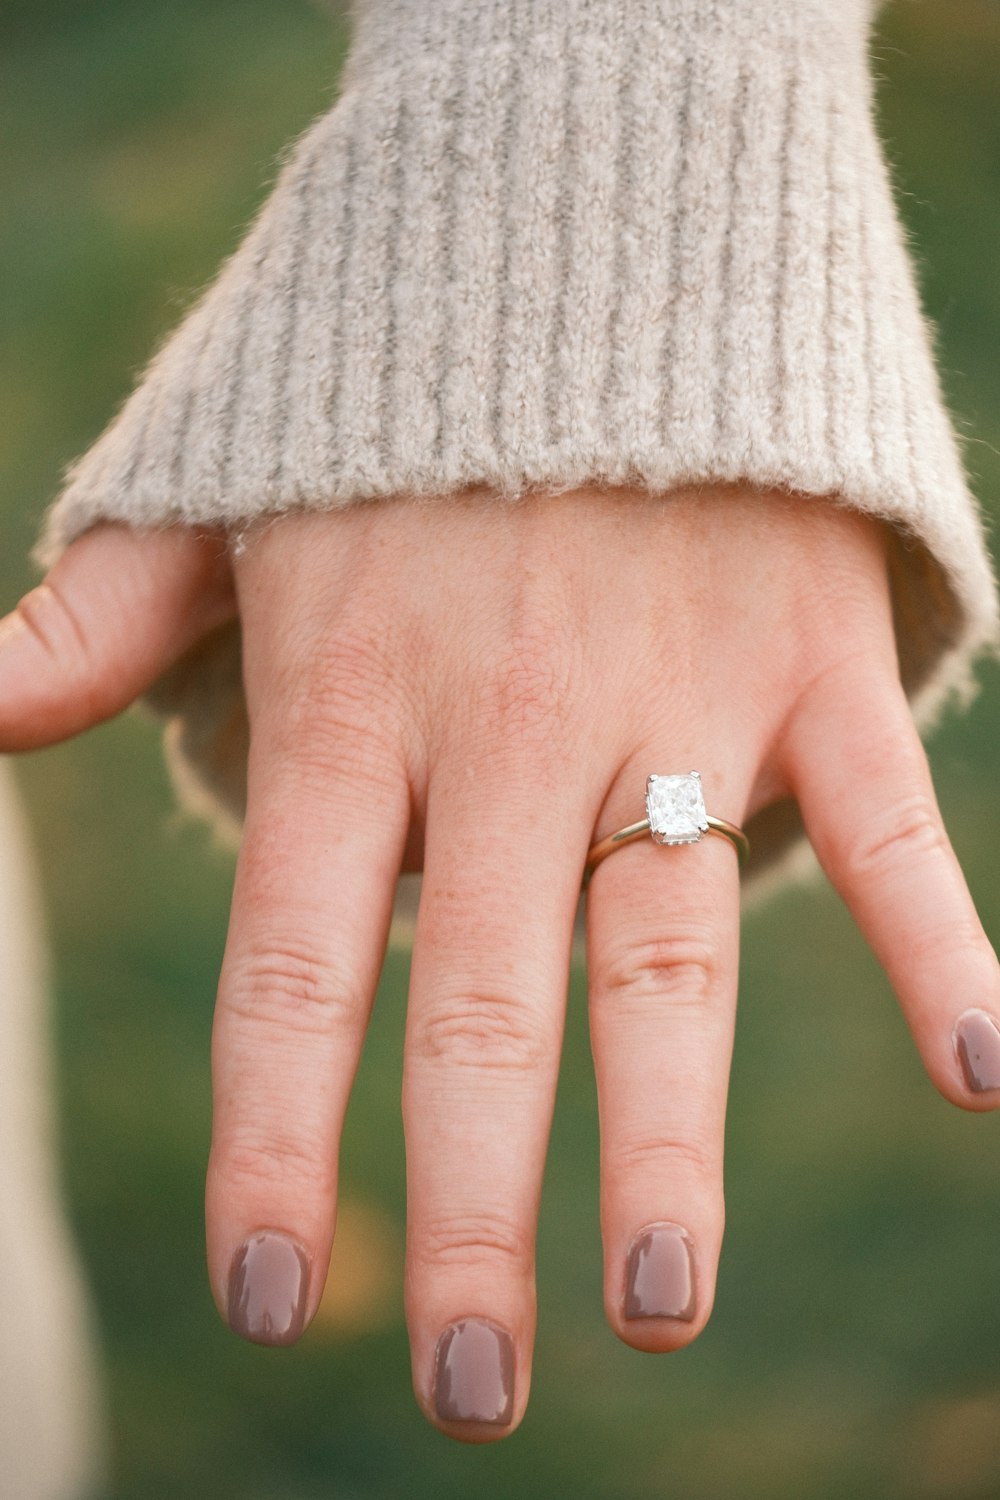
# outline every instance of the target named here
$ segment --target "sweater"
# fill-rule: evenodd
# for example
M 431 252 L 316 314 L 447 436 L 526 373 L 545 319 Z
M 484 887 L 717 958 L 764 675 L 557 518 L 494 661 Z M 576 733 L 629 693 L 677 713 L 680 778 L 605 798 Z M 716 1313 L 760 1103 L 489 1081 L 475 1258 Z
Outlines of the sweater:
M 934 348 L 874 122 L 869 50 L 872 0 L 382 0 L 358 0 L 337 100 L 287 148 L 275 183 L 236 250 L 149 361 L 130 396 L 97 441 L 68 468 L 36 551 L 43 564 L 102 518 L 148 528 L 176 523 L 219 524 L 234 533 L 260 515 L 486 487 L 504 500 L 598 484 L 655 492 L 723 483 L 781 488 L 811 503 L 850 505 L 885 521 L 900 673 L 918 725 L 929 730 L 946 703 L 972 700 L 976 657 L 1000 646 L 996 582 L 935 366 Z M 185 801 L 237 826 L 244 807 L 247 737 L 237 622 L 198 645 L 146 698 L 166 722 L 169 760 Z M 812 866 L 796 804 L 779 803 L 752 817 L 744 889 L 762 891 Z

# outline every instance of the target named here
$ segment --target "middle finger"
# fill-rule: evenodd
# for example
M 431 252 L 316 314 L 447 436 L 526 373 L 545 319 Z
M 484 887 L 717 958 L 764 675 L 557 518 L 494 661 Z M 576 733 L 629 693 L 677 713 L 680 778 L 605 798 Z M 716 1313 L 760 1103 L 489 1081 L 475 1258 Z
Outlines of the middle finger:
M 404 1068 L 404 1114 L 408 1169 L 407 1305 L 416 1392 L 428 1416 L 456 1436 L 479 1442 L 506 1435 L 525 1410 L 534 1322 L 534 1236 L 558 1067 L 575 914 L 592 813 L 582 810 L 575 777 L 540 764 L 533 753 L 507 750 L 445 758 L 430 775 L 422 894 L 414 942 Z

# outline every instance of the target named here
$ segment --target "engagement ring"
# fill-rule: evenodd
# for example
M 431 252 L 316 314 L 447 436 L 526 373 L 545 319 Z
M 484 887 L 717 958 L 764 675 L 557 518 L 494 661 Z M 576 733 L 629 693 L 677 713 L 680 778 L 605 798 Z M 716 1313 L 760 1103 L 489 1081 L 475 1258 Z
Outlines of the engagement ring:
M 655 843 L 670 845 L 690 844 L 699 841 L 705 833 L 714 833 L 727 839 L 736 849 L 740 864 L 744 863 L 749 854 L 749 841 L 741 829 L 728 821 L 711 816 L 706 811 L 700 773 L 694 771 L 681 775 L 648 775 L 646 791 L 646 818 L 599 840 L 589 849 L 585 869 L 585 882 L 601 861 L 616 849 L 649 833 Z

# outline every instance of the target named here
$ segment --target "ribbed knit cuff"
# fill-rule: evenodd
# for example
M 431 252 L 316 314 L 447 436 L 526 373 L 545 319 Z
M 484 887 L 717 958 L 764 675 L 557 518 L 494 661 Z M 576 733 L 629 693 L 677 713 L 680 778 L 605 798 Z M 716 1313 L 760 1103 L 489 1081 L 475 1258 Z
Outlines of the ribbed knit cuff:
M 919 721 L 927 724 L 950 688 L 970 696 L 974 655 L 997 639 L 997 599 L 976 506 L 966 486 L 872 119 L 866 0 L 370 0 L 360 7 L 339 101 L 295 143 L 271 197 L 214 284 L 157 354 L 118 418 L 70 470 L 39 551 L 48 558 L 98 518 L 156 525 L 182 520 L 240 526 L 261 513 L 487 486 L 505 496 L 598 483 L 661 490 L 727 481 L 785 489 L 858 507 L 896 524 L 892 561 L 901 669 Z M 764 837 L 763 860 L 792 836 Z

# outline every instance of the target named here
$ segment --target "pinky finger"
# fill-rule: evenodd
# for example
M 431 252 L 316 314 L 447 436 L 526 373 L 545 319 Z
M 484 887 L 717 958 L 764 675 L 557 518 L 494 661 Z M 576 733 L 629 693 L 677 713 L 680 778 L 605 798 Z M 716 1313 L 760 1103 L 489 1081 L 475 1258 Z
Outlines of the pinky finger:
M 65 551 L 39 586 L 29 592 L 0 624 L 0 752 L 21 751 L 49 745 L 96 725 L 124 709 L 202 637 L 235 614 L 235 595 L 223 536 L 183 527 L 144 532 L 117 524 L 101 524 L 83 535 Z
M 893 676 L 873 669 L 860 675 L 855 666 L 823 675 L 802 701 L 787 731 L 781 759 L 817 856 L 885 970 L 901 1004 L 931 1079 L 949 1101 L 977 1111 L 1000 1106 L 1000 965 L 983 928 L 942 820 L 927 760 L 902 687 Z

